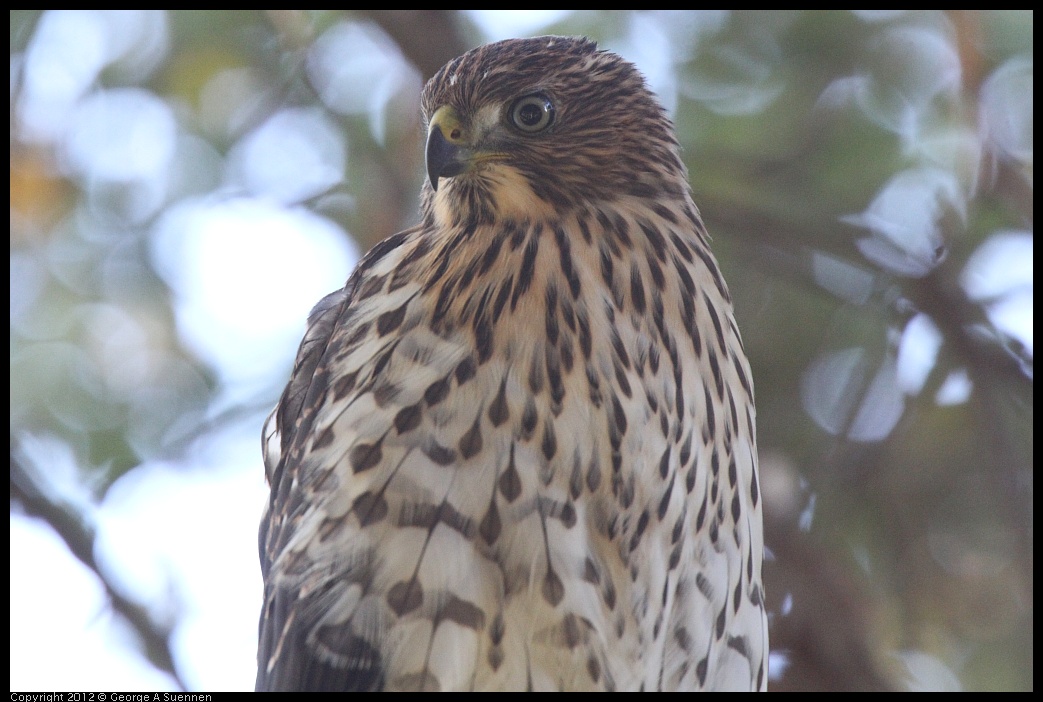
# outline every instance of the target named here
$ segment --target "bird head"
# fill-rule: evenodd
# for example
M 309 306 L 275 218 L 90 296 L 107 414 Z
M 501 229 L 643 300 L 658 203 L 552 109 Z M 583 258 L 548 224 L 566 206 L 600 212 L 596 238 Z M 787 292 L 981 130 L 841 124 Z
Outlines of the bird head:
M 687 193 L 686 176 L 671 123 L 635 67 L 614 53 L 599 50 L 594 42 L 583 38 L 540 37 L 502 41 L 480 47 L 448 63 L 429 81 L 423 93 L 422 106 L 428 129 L 426 152 L 428 186 L 425 190 L 425 206 L 444 211 L 485 219 L 505 215 L 538 216 L 542 212 L 560 214 L 574 204 L 618 199 L 625 196 L 658 197 Z

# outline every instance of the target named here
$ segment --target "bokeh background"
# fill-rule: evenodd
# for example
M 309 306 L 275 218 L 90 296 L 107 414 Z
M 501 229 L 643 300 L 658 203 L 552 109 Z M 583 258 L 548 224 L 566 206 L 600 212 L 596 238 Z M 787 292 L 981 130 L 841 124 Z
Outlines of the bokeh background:
M 772 690 L 1029 690 L 1033 688 L 1032 428 L 1033 402 L 1033 14 L 1028 11 L 629 12 L 297 11 L 252 12 L 11 11 L 10 98 L 11 256 L 11 690 L 231 690 L 252 688 L 260 589 L 255 530 L 266 492 L 260 460 L 259 428 L 286 381 L 310 305 L 344 282 L 360 252 L 415 221 L 422 169 L 421 86 L 447 60 L 487 40 L 547 33 L 587 35 L 636 62 L 675 119 L 694 190 L 731 289 L 756 382 L 768 559 L 764 573 L 771 612 Z

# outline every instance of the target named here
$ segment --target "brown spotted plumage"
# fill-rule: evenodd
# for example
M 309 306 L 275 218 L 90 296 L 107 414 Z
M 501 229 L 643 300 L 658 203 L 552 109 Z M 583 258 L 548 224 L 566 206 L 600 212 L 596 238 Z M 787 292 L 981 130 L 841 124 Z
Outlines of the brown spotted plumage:
M 384 240 L 365 256 L 343 289 L 327 297 L 313 310 L 289 385 L 265 428 L 265 462 L 272 494 L 259 536 L 265 598 L 260 625 L 258 690 L 763 689 L 766 685 L 767 635 L 761 577 L 763 549 L 752 382 L 728 295 L 689 189 L 672 126 L 632 65 L 584 39 L 547 37 L 487 44 L 447 64 L 424 88 L 429 183 L 424 186 L 420 225 Z

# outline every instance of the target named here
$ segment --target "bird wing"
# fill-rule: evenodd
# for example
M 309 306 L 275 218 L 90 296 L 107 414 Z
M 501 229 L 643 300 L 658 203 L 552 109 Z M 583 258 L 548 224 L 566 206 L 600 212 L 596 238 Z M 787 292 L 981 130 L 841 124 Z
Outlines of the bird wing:
M 292 541 L 305 543 L 315 536 L 316 506 L 332 491 L 322 490 L 322 480 L 333 467 L 321 451 L 316 455 L 316 420 L 327 406 L 331 382 L 336 382 L 336 365 L 345 346 L 345 339 L 358 325 L 353 321 L 357 286 L 374 264 L 408 239 L 414 230 L 407 230 L 382 241 L 364 257 L 344 287 L 324 297 L 311 311 L 288 386 L 262 428 L 262 445 L 265 470 L 272 492 L 259 531 L 259 551 L 265 590 L 259 634 L 257 690 L 365 690 L 381 686 L 376 655 L 363 640 L 322 641 L 322 633 L 335 629 L 319 627 L 334 596 L 326 586 L 313 590 L 300 584 L 322 579 L 326 585 L 334 584 L 327 573 L 314 572 L 311 579 L 306 571 L 320 566 L 305 547 L 287 548 Z

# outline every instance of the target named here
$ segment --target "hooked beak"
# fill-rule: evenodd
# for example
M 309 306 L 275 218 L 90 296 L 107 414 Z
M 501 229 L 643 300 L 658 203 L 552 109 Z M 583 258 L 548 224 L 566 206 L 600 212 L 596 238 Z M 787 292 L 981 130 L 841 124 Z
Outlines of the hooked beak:
M 437 110 L 432 117 L 426 147 L 426 165 L 428 178 L 433 190 L 437 191 L 439 178 L 456 176 L 470 168 L 473 154 L 468 147 L 467 137 L 458 114 L 451 106 L 445 105 Z

